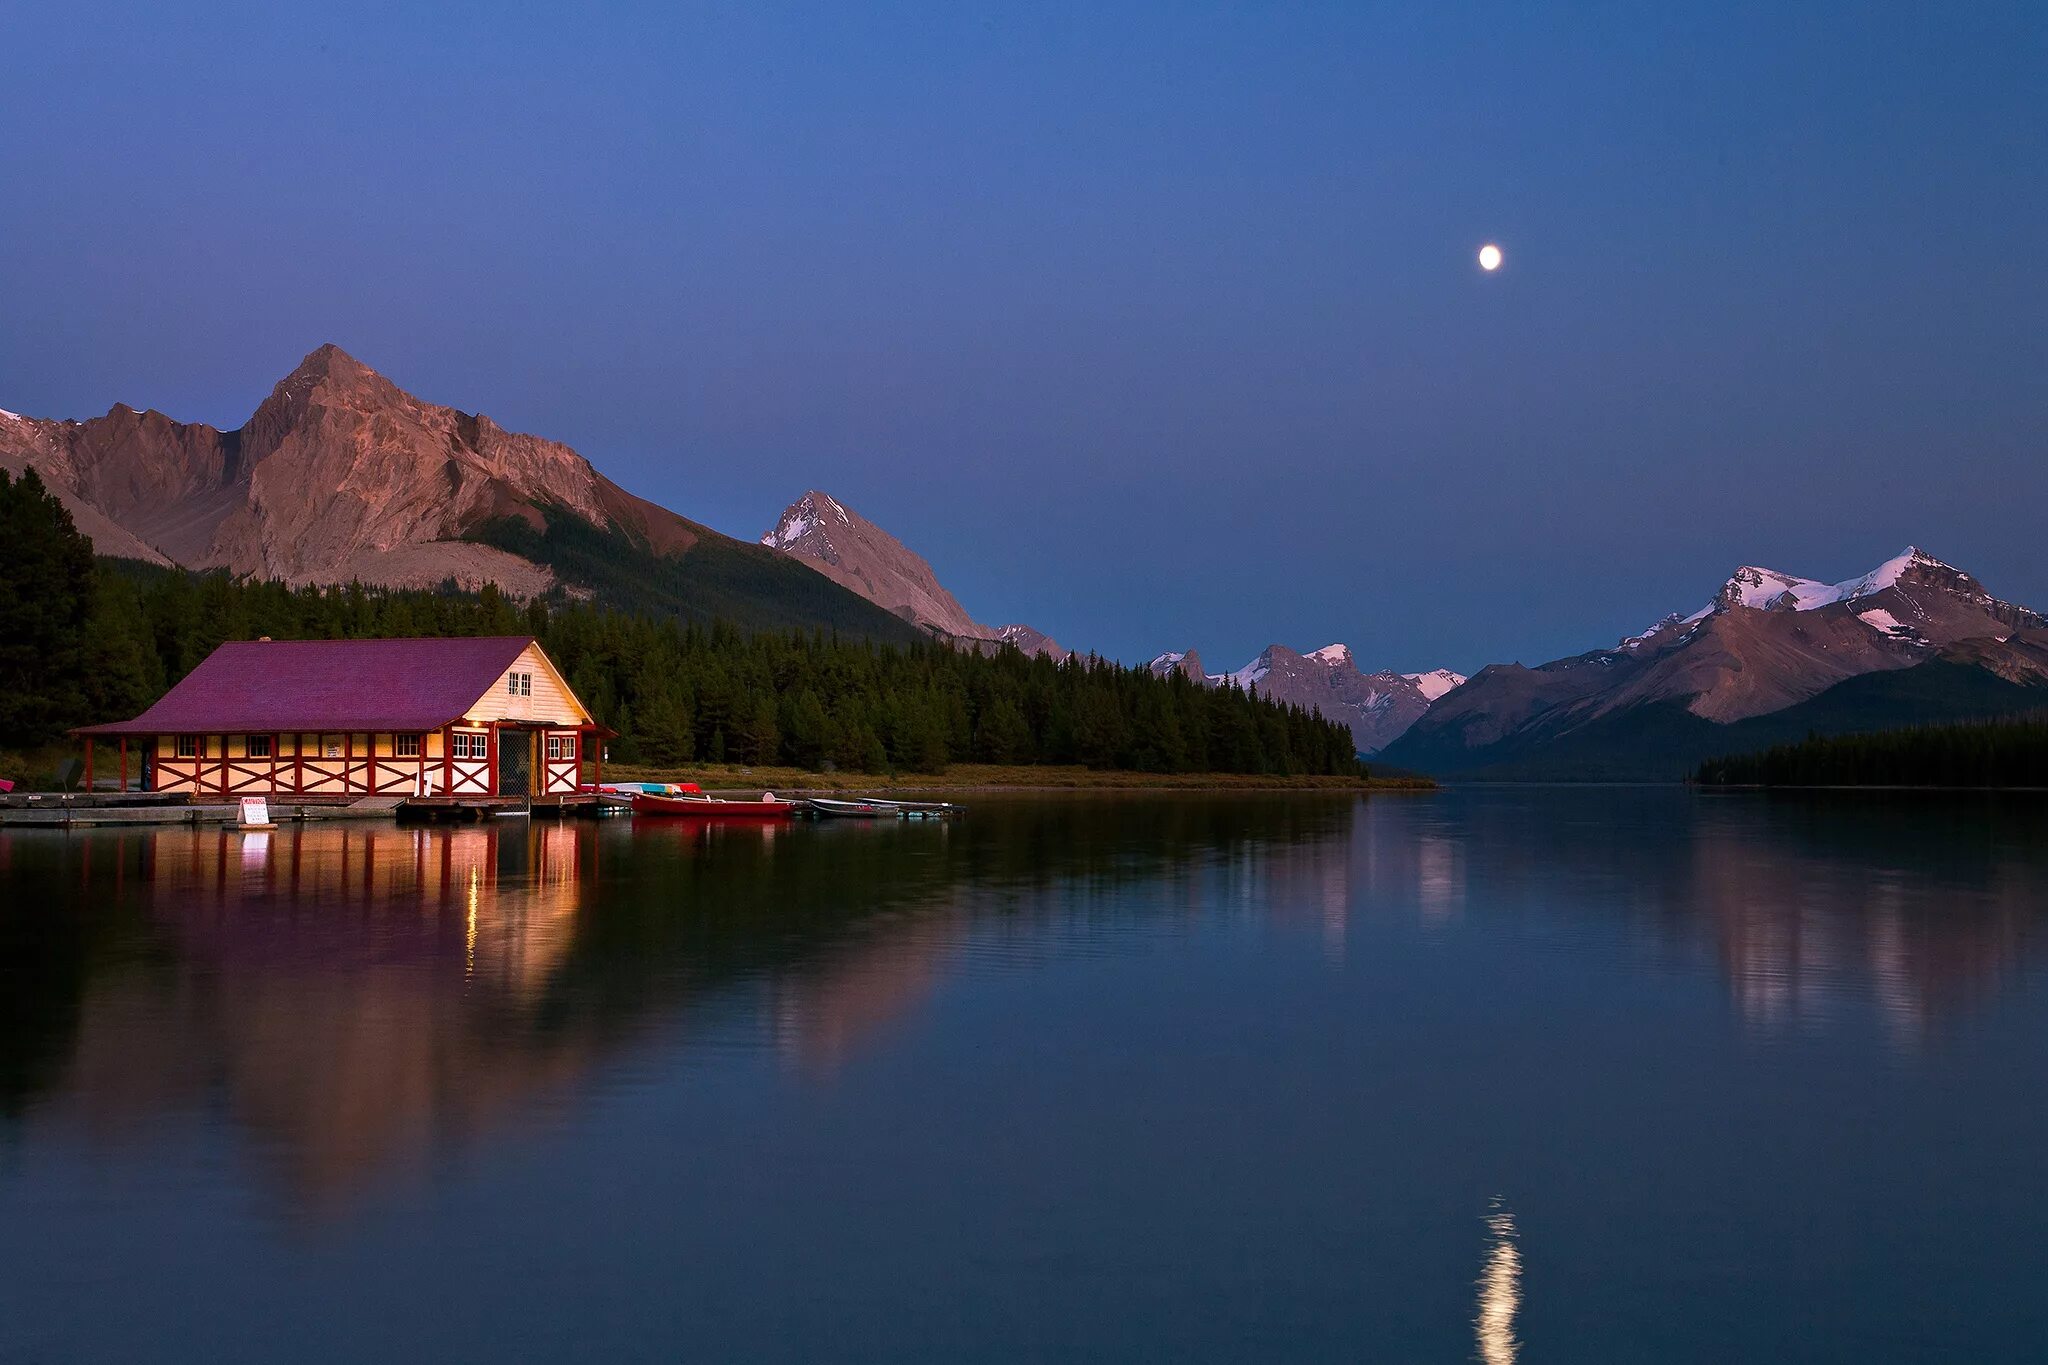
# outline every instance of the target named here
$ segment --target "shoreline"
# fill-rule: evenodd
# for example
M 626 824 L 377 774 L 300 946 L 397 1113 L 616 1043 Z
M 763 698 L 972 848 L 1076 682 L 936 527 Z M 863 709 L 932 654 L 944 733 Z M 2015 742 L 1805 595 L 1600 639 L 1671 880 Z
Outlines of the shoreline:
M 709 794 L 756 793 L 765 790 L 796 796 L 856 792 L 1025 792 L 1066 793 L 1092 791 L 1331 793 L 1345 794 L 1434 792 L 1440 788 L 1428 779 L 1285 776 L 1266 774 L 1190 773 L 1168 774 L 1079 768 L 957 764 L 942 773 L 827 773 L 790 769 L 700 765 L 672 768 L 632 765 L 606 766 L 605 781 L 695 782 Z

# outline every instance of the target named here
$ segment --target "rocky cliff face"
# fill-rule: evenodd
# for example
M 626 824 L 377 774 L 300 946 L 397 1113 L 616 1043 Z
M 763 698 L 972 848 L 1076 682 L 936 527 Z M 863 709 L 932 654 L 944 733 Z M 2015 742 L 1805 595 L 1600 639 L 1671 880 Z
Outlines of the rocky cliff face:
M 496 518 L 517 517 L 538 527 L 552 508 L 604 529 L 617 529 L 656 554 L 681 553 L 712 532 L 622 490 L 566 445 L 506 431 L 489 419 L 418 400 L 331 344 L 315 351 L 276 387 L 243 427 L 230 433 L 117 404 L 106 416 L 82 422 L 0 419 L 0 465 L 35 468 L 68 504 L 99 552 L 301 582 L 363 581 L 398 586 L 430 586 L 450 578 L 471 587 L 490 580 L 521 596 L 542 590 L 553 580 L 547 568 L 466 538 Z
M 1043 633 L 1024 625 L 989 627 L 976 622 L 939 580 L 929 563 L 896 538 L 827 493 L 811 489 L 784 511 L 774 527 L 760 538 L 760 544 L 792 556 L 827 577 L 929 631 L 968 646 L 1014 644 L 1025 652 L 1064 659 L 1068 653 Z

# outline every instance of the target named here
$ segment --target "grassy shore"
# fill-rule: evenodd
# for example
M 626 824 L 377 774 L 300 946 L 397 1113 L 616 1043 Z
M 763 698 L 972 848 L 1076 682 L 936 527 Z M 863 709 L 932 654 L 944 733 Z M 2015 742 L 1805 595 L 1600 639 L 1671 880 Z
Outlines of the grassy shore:
M 1029 790 L 1208 790 L 1298 792 L 1427 791 L 1435 785 L 1425 778 L 1357 778 L 1215 773 L 1168 774 L 1052 766 L 955 764 L 938 773 L 884 773 L 818 772 L 786 767 L 743 767 L 735 765 L 692 765 L 676 769 L 607 765 L 605 780 L 695 782 L 708 790 L 773 791 L 792 794 L 850 791 Z

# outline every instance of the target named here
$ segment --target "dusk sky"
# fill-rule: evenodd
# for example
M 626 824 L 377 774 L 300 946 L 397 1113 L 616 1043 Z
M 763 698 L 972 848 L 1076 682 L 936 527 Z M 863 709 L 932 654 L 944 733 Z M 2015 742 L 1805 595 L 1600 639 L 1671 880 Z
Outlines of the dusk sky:
M 835 494 L 922 552 L 972 612 L 1129 660 L 1196 645 L 1212 668 L 1239 666 L 1265 644 L 1351 643 L 1364 667 L 1461 668 L 1574 653 L 1703 602 L 1738 563 L 1841 579 L 1917 542 L 2011 598 L 2048 609 L 2048 6 L 2030 3 L 1726 5 L 688 5 L 402 7 L 11 5 L 0 109 L 0 408 L 84 418 L 120 401 L 233 428 L 308 350 L 332 340 L 416 394 L 571 444 L 629 489 L 750 540 L 808 486 Z M 1485 241 L 1507 253 L 1497 275 L 1474 264 Z

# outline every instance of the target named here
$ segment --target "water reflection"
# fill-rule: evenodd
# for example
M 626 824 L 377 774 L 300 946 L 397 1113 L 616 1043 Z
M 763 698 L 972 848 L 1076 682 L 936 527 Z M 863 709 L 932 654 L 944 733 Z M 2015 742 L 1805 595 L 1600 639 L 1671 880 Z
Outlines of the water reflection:
M 1331 972 L 1371 969 L 1363 936 L 1403 921 L 1433 934 L 1526 935 L 1541 948 L 1623 960 L 1625 972 L 1717 974 L 1742 1025 L 1774 1038 L 1826 1030 L 1869 1008 L 1895 1045 L 1908 1048 L 2025 974 L 2037 939 L 2048 850 L 2037 808 L 1794 806 L 1663 793 L 1501 794 L 1384 801 L 993 801 L 964 823 L 802 827 L 507 823 L 447 830 L 316 824 L 259 836 L 198 829 L 0 835 L 0 1122 L 71 1125 L 110 1149 L 143 1141 L 157 1119 L 222 1108 L 294 1208 L 319 1211 L 486 1133 L 534 1121 L 548 1098 L 603 1079 L 621 1056 L 662 1046 L 758 1046 L 805 1080 L 824 1080 L 914 1026 L 947 983 L 1244 923 L 1307 936 Z M 1519 1264 L 1503 1209 L 1487 1283 Z
M 1514 1216 L 1496 1196 L 1484 1221 L 1490 1238 L 1483 1272 L 1478 1282 L 1477 1308 L 1474 1324 L 1478 1359 L 1486 1365 L 1510 1365 L 1519 1357 L 1521 1346 L 1515 1335 L 1515 1321 L 1521 1305 L 1521 1259 Z

